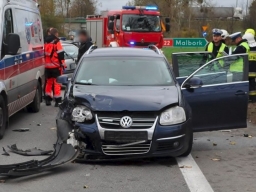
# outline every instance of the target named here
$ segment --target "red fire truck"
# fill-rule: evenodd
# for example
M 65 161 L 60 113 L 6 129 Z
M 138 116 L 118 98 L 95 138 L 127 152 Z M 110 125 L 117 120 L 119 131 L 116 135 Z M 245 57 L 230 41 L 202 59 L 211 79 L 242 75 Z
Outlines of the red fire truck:
M 112 11 L 108 11 L 104 14 L 98 15 L 91 15 L 87 16 L 86 25 L 87 29 L 91 36 L 93 41 L 95 41 L 97 46 L 100 47 L 112 46 L 113 47 L 146 47 L 151 44 L 157 45 L 156 46 L 161 49 L 163 46 L 163 32 L 168 32 L 170 29 L 170 19 L 161 17 L 157 7 L 149 6 L 123 6 L 122 10 Z

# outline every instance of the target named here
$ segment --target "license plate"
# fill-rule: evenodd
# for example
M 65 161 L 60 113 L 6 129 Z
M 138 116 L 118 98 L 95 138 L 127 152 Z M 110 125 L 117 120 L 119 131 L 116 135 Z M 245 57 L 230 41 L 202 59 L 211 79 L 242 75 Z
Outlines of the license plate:
M 130 131 L 125 132 L 105 131 L 105 132 L 104 136 L 105 140 L 109 141 L 126 142 L 134 142 L 139 141 L 148 140 L 148 133 L 145 131 Z

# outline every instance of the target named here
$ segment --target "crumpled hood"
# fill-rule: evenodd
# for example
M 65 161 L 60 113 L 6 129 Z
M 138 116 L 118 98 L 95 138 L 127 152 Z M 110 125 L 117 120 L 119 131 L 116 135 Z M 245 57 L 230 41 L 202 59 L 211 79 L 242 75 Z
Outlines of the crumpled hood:
M 169 86 L 147 87 L 125 86 L 93 86 L 79 85 L 75 85 L 73 89 L 73 95 L 77 104 L 82 103 L 89 103 L 91 107 L 94 111 L 147 111 L 158 111 L 171 104 L 178 103 L 178 92 L 176 86 Z

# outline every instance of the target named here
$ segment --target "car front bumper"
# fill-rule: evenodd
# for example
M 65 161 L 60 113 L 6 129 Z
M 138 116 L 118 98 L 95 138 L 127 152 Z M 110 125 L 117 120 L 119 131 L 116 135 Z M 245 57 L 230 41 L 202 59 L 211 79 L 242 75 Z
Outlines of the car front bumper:
M 153 157 L 170 156 L 174 157 L 179 156 L 183 154 L 188 150 L 192 133 L 191 119 L 187 121 L 183 123 L 178 125 L 166 126 L 161 126 L 157 120 L 154 125 L 154 129 L 151 136 L 151 130 L 145 128 L 144 131 L 148 132 L 148 140 L 141 140 L 122 143 L 118 142 L 109 141 L 104 138 L 105 134 L 102 133 L 102 129 L 97 122 L 89 124 L 80 123 L 76 123 L 73 125 L 68 124 L 67 126 L 72 126 L 73 128 L 68 129 L 75 129 L 76 134 L 78 138 L 77 139 L 87 144 L 87 147 L 82 151 L 88 155 L 93 155 L 106 157 L 121 158 L 136 158 Z M 135 135 L 137 130 L 131 129 L 125 130 L 114 130 L 118 137 L 118 134 L 123 131 L 127 132 L 131 131 L 135 131 Z M 108 131 L 110 130 L 106 129 L 104 130 Z

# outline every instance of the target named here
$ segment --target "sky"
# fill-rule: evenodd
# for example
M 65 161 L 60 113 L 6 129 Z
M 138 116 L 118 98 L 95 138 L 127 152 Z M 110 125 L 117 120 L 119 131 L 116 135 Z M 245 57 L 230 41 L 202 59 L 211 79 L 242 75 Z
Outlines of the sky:
M 107 10 L 119 9 L 129 1 L 127 0 L 99 0 L 99 1 L 102 5 L 103 6 L 99 7 L 100 10 L 104 10 L 109 9 Z M 236 4 L 236 0 L 216 0 L 212 0 L 215 1 L 216 5 L 221 6 L 230 6 L 234 7 Z M 246 4 L 246 0 L 237 0 L 238 1 L 238 5 L 239 7 L 243 7 L 242 4 Z M 249 0 L 250 3 L 251 0 Z

